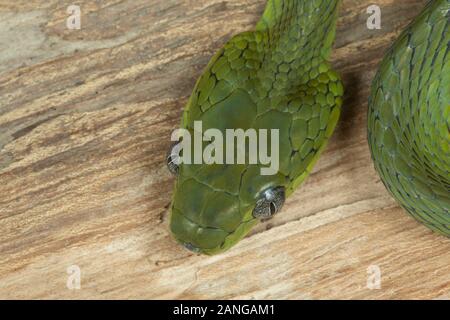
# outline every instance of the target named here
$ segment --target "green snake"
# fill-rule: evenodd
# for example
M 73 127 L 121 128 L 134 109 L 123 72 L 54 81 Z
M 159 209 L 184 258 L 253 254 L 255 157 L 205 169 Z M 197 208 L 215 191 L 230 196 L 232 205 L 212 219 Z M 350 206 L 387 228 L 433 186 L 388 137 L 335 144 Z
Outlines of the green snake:
M 339 76 L 327 62 L 334 38 L 339 1 L 281 0 L 269 0 L 263 15 L 254 30 L 236 35 L 215 54 L 197 82 L 183 114 L 181 126 L 193 134 L 195 121 L 202 121 L 204 129 L 217 128 L 223 132 L 227 128 L 280 129 L 280 167 L 275 175 L 261 176 L 259 164 L 174 164 L 176 144 L 170 149 L 167 158 L 169 169 L 177 176 L 171 208 L 170 227 L 175 238 L 187 248 L 197 253 L 214 254 L 225 251 L 242 239 L 258 222 L 276 214 L 288 196 L 305 181 L 333 132 L 339 117 L 342 103 L 343 86 Z M 450 209 L 450 117 L 449 0 L 437 0 L 430 2 L 414 22 L 405 30 L 386 55 L 374 80 L 369 101 L 368 124 L 368 139 L 373 160 L 383 182 L 392 194 L 408 212 L 434 230 L 449 236 Z
M 435 231 L 450 237 L 450 13 L 450 0 L 437 0 L 429 2 L 423 11 L 405 30 L 390 49 L 383 60 L 373 82 L 369 103 L 368 122 L 368 139 L 373 160 L 383 183 L 400 205 L 416 219 Z
M 168 159 L 169 167 L 177 176 L 171 208 L 170 227 L 175 238 L 187 248 L 195 252 L 213 254 L 225 251 L 244 237 L 259 221 L 272 216 L 279 211 L 285 200 L 308 176 L 332 133 L 338 120 L 342 103 L 343 87 L 340 78 L 327 61 L 334 38 L 339 1 L 321 0 L 269 0 L 262 17 L 253 31 L 244 32 L 233 37 L 214 55 L 197 82 L 183 114 L 181 126 L 193 133 L 195 121 L 202 121 L 203 129 L 218 128 L 222 132 L 226 129 L 279 129 L 279 171 L 273 175 L 260 175 L 260 164 L 173 164 L 174 153 L 169 151 Z

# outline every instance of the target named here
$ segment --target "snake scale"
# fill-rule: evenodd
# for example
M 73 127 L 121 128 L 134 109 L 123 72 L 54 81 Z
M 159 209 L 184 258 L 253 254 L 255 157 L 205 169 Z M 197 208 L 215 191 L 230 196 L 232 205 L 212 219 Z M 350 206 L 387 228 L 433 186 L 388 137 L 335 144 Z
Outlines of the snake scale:
M 369 102 L 368 125 L 368 140 L 375 167 L 386 187 L 398 202 L 415 218 L 430 228 L 446 236 L 450 236 L 450 14 L 450 0 L 437 0 L 429 2 L 423 11 L 405 30 L 390 49 L 383 60 L 373 82 Z
M 279 168 L 275 175 L 260 175 L 261 164 L 174 164 L 177 143 L 172 146 L 167 157 L 169 169 L 177 176 L 171 205 L 170 228 L 175 238 L 189 250 L 210 255 L 225 251 L 242 239 L 258 222 L 276 214 L 288 196 L 305 181 L 333 132 L 339 118 L 344 90 L 340 77 L 331 67 L 328 61 L 335 34 L 339 0 L 268 0 L 262 17 L 253 31 L 243 32 L 231 38 L 212 58 L 197 82 L 184 110 L 181 126 L 194 135 L 195 122 L 201 121 L 204 129 L 215 128 L 224 133 L 226 129 L 279 129 Z M 409 212 L 435 230 L 448 235 L 449 231 L 449 119 L 450 111 L 449 100 L 448 17 L 442 12 L 448 9 L 448 0 L 433 1 L 392 47 L 374 81 L 369 111 L 369 140 L 374 161 L 383 181 L 392 193 Z M 212 142 L 204 141 L 201 145 L 206 146 Z

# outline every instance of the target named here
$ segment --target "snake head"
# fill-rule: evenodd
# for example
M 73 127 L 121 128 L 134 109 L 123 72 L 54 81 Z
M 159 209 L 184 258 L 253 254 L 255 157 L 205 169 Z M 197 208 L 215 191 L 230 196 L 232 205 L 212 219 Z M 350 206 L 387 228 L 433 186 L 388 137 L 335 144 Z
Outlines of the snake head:
M 245 236 L 258 221 L 268 219 L 274 215 L 281 209 L 285 198 L 284 177 L 278 174 L 270 176 L 261 175 L 259 166 L 255 165 L 202 164 L 202 165 L 189 164 L 174 165 L 173 158 L 169 154 L 167 163 L 169 168 L 177 177 L 171 209 L 170 228 L 175 239 L 192 252 L 210 255 L 225 251 L 234 245 Z
M 171 206 L 170 229 L 175 238 L 188 249 L 196 253 L 215 254 L 227 250 L 244 237 L 258 221 L 273 216 L 281 207 L 284 201 L 284 191 L 290 180 L 276 169 L 270 174 L 265 175 L 263 168 L 267 169 L 270 165 L 261 165 L 260 159 L 254 164 L 249 164 L 248 157 L 251 152 L 247 147 L 244 164 L 239 164 L 236 158 L 238 153 L 236 144 L 233 152 L 235 157 L 231 164 L 227 161 L 197 164 L 175 161 L 181 151 L 176 142 L 170 149 L 167 158 L 167 164 L 171 172 L 177 177 Z M 228 129 L 240 129 L 246 132 L 250 129 L 265 129 L 268 133 L 269 129 L 289 128 L 284 122 L 275 121 L 271 113 L 256 119 L 256 106 L 248 93 L 242 90 L 230 91 L 227 97 L 199 116 L 194 120 L 201 120 L 204 136 L 211 128 L 225 137 Z M 195 122 L 187 118 L 182 125 L 192 139 L 190 152 L 193 158 L 198 151 L 194 149 L 196 129 Z M 192 116 L 197 108 L 197 104 L 191 100 L 188 105 L 186 114 Z M 280 141 L 267 134 L 271 157 L 276 146 L 271 141 Z M 203 141 L 201 152 L 206 150 L 211 141 Z M 223 145 L 222 154 L 225 159 L 228 154 L 228 150 Z M 284 129 L 279 138 L 287 140 L 287 134 Z M 281 148 L 280 159 L 286 153 L 291 151 Z M 258 137 L 258 148 L 261 140 Z

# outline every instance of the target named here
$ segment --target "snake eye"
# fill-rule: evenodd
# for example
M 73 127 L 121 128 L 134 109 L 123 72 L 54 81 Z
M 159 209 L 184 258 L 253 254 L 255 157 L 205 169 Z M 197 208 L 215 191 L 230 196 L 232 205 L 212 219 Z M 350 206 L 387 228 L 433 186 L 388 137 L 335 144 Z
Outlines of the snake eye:
M 166 160 L 167 166 L 169 170 L 172 174 L 177 175 L 179 170 L 179 166 L 181 162 L 181 158 L 180 154 L 181 148 L 181 143 L 180 141 L 171 145 L 171 146 L 167 154 Z
M 256 205 L 253 211 L 253 217 L 261 219 L 267 219 L 273 217 L 282 207 L 284 203 L 285 199 L 285 191 L 284 187 L 277 187 L 273 188 L 269 188 L 262 193 L 262 197 L 258 200 L 257 199 Z

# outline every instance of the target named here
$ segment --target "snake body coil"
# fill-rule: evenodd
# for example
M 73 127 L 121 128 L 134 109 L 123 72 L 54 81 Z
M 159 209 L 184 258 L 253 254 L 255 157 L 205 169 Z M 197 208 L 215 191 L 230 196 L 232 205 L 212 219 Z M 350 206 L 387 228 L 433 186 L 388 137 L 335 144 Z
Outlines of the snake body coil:
M 412 216 L 437 232 L 450 236 L 450 13 L 450 0 L 445 0 L 430 1 L 424 10 L 401 35 L 386 55 L 374 80 L 369 102 L 368 125 L 368 138 L 371 152 L 375 167 L 387 189 Z
M 289 196 L 307 177 L 333 131 L 339 117 L 342 102 L 343 86 L 339 77 L 327 61 L 334 38 L 338 0 L 269 0 L 264 13 L 255 30 L 236 35 L 214 55 L 197 83 L 185 109 L 181 126 L 193 134 L 195 121 L 202 121 L 204 131 L 211 128 L 218 129 L 224 133 L 225 129 L 279 129 L 279 149 L 280 161 L 278 173 L 271 175 L 260 175 L 261 164 L 182 164 L 178 167 L 174 165 L 170 154 L 168 158 L 170 168 L 177 176 L 171 211 L 170 226 L 175 238 L 191 251 L 212 254 L 226 250 L 243 238 L 260 219 L 274 213 L 281 207 L 285 196 Z

